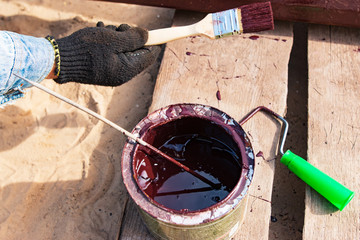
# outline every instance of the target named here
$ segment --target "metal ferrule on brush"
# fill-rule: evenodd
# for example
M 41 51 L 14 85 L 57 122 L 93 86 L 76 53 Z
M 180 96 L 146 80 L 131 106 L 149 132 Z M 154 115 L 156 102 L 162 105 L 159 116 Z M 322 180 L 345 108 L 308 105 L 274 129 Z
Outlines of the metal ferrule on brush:
M 241 9 L 237 8 L 220 12 L 212 14 L 214 32 L 215 36 L 215 38 L 220 38 L 226 36 L 243 33 L 243 29 L 241 19 Z

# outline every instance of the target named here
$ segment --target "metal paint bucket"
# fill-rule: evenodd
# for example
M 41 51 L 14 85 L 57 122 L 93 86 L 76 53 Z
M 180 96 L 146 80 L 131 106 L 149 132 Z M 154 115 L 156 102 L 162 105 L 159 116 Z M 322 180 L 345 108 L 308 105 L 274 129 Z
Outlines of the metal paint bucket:
M 228 194 L 221 199 L 216 197 L 214 203 L 210 204 L 214 199 L 208 200 L 209 206 L 205 205 L 197 209 L 198 204 L 192 209 L 177 207 L 176 198 L 166 192 L 169 202 L 161 202 L 159 189 L 156 190 L 157 195 L 153 194 L 155 186 L 160 185 L 162 190 L 167 182 L 179 175 L 172 175 L 168 177 L 161 177 L 162 173 L 169 173 L 170 169 L 159 170 L 158 163 L 152 159 L 150 151 L 130 140 L 125 145 L 122 157 L 122 171 L 124 183 L 130 195 L 138 207 L 141 216 L 149 231 L 158 239 L 229 239 L 236 233 L 244 218 L 247 202 L 246 194 L 251 183 L 254 171 L 254 154 L 249 140 L 241 126 L 233 119 L 222 111 L 209 106 L 192 104 L 178 104 L 163 108 L 152 113 L 138 123 L 132 132 L 145 141 L 157 147 L 174 136 L 184 136 L 188 134 L 195 136 L 205 136 L 225 144 L 230 149 L 224 154 L 228 156 L 228 151 L 237 156 L 228 164 L 239 165 L 238 176 L 234 170 L 235 177 L 228 177 L 232 168 L 227 166 L 227 171 L 219 170 L 223 164 L 216 161 L 206 165 L 216 165 L 214 172 L 220 172 L 219 181 L 229 181 L 230 190 Z M 215 191 L 196 193 L 198 197 L 210 198 Z M 180 196 L 185 198 L 190 196 L 189 191 L 182 191 Z M 192 145 L 186 145 L 189 151 Z M 187 182 L 186 178 L 178 182 Z M 189 200 L 189 205 L 193 204 L 193 200 Z M 176 189 L 172 189 L 173 193 L 177 193 Z M 180 206 L 185 201 L 179 201 Z

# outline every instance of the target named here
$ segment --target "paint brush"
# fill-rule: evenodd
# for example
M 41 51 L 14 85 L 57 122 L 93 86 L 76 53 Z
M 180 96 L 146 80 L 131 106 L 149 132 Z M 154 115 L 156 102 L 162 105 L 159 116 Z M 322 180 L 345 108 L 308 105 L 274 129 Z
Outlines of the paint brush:
M 80 105 L 73 101 L 51 90 L 36 82 L 30 80 L 21 76 L 14 74 L 14 75 L 31 84 L 41 90 L 67 103 L 81 110 L 114 128 L 122 133 L 129 138 L 135 141 L 141 145 L 148 148 L 156 153 L 160 155 L 169 161 L 188 172 L 202 181 L 206 183 L 215 189 L 219 189 L 221 186 L 221 184 L 217 184 L 204 177 L 183 164 L 177 161 L 173 158 L 160 151 L 160 150 L 149 144 L 140 138 L 137 137 L 131 133 L 109 120 L 89 109 Z
M 162 44 L 171 41 L 190 36 L 203 35 L 213 39 L 239 34 L 256 32 L 274 29 L 273 15 L 270 1 L 269 2 L 256 3 L 242 6 L 238 8 L 228 10 L 209 14 L 203 19 L 195 24 L 184 26 L 175 27 L 153 30 L 149 31 L 148 41 L 146 42 L 145 46 Z

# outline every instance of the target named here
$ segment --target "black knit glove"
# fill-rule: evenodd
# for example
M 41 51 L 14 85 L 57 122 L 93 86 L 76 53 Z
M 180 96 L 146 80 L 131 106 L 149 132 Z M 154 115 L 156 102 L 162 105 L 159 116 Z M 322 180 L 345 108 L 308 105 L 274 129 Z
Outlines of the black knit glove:
M 103 23 L 99 22 L 96 27 L 91 27 L 82 29 L 66 37 L 56 40 L 59 47 L 60 57 L 60 73 L 58 78 L 54 79 L 57 83 L 76 82 L 90 84 L 110 86 L 115 86 L 120 85 L 128 81 L 141 72 L 155 61 L 161 51 L 159 46 L 143 47 L 148 37 L 148 32 L 144 29 L 123 24 L 118 27 L 110 26 L 105 27 Z

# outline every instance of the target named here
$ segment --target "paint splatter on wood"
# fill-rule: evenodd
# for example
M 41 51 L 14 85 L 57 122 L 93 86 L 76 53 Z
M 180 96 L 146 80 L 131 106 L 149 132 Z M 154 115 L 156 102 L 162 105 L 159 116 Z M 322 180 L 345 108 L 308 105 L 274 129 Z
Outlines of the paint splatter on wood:
M 216 95 L 217 98 L 220 102 L 221 98 L 221 95 L 220 90 L 217 90 Z
M 286 39 L 274 38 L 267 37 L 263 36 L 262 35 L 261 38 L 263 38 L 270 39 L 276 41 L 280 41 L 284 42 L 288 41 Z M 249 39 L 254 40 L 258 40 L 260 38 L 260 36 L 256 35 L 252 35 L 248 37 Z
M 261 157 L 264 161 L 265 159 L 264 155 L 262 151 L 259 151 L 256 155 L 256 157 Z
M 259 38 L 259 36 L 255 35 L 253 35 L 249 37 L 249 39 L 254 40 L 260 39 Z

